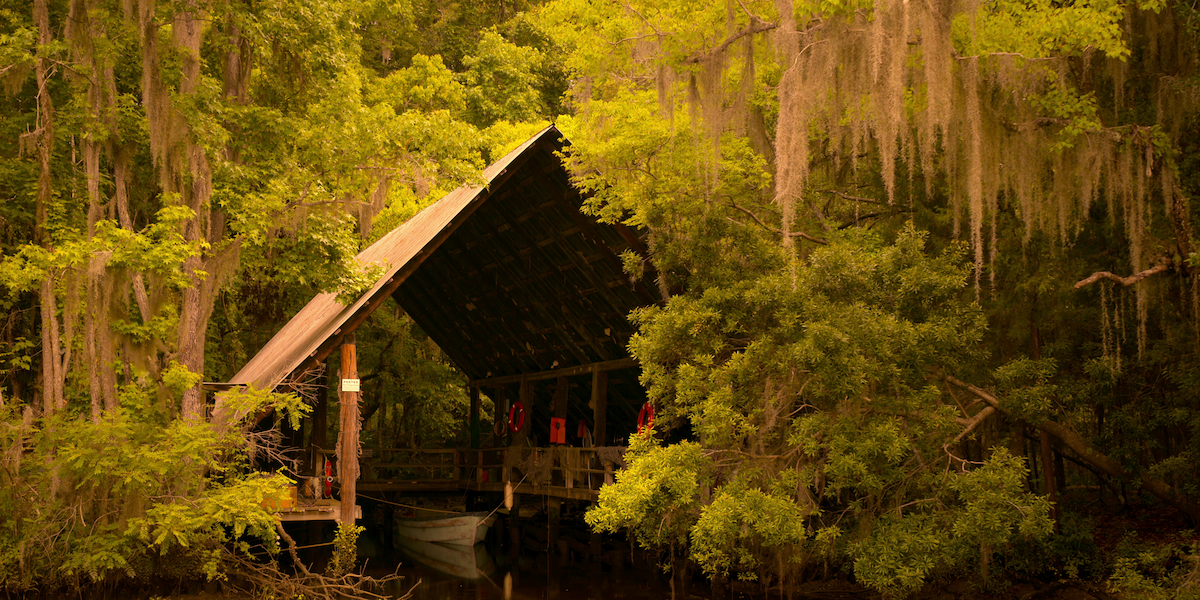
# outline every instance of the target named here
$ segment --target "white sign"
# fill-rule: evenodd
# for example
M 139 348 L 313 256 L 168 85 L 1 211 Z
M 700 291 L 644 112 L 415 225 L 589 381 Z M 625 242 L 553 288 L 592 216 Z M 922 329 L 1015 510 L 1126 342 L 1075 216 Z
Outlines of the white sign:
M 360 379 L 341 379 L 341 391 L 346 392 L 360 392 Z

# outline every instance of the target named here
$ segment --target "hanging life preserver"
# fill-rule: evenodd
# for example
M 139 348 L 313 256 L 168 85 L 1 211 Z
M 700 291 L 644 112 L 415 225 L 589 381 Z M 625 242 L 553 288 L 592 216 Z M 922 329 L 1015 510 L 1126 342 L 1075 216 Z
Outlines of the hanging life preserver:
M 652 426 L 654 420 L 655 412 L 653 407 L 648 400 L 642 407 L 638 417 L 638 426 L 637 433 L 642 434 L 644 430 L 649 430 Z
M 577 428 L 576 437 L 582 440 L 586 436 L 589 431 L 588 422 L 586 418 L 579 420 Z
M 325 481 L 324 490 L 325 498 L 332 498 L 332 485 L 333 479 L 331 462 L 326 458 L 324 463 Z
M 523 405 L 520 401 L 515 401 L 510 410 L 508 420 L 509 431 L 514 434 L 522 429 L 525 421 L 525 413 Z

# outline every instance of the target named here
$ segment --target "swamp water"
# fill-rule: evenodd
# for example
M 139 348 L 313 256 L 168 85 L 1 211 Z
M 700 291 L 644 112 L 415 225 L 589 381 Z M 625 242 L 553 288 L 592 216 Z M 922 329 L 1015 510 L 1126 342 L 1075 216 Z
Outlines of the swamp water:
M 535 549 L 546 545 L 545 538 L 534 535 L 534 526 L 529 527 L 519 551 L 513 553 L 507 530 L 501 525 L 489 532 L 487 540 L 471 548 L 411 541 L 397 536 L 390 540 L 367 538 L 361 546 L 360 556 L 366 556 L 366 573 L 377 576 L 396 573 L 404 579 L 388 591 L 401 594 L 411 588 L 414 600 L 470 599 L 483 600 L 567 600 L 576 599 L 599 600 L 657 600 L 671 598 L 670 583 L 657 565 L 649 561 L 637 562 L 638 555 L 605 545 L 604 562 L 591 562 L 587 554 L 569 547 L 583 545 L 569 535 L 576 532 L 564 531 L 560 539 L 571 541 L 559 544 L 568 552 L 552 553 Z M 703 596 L 676 594 L 676 598 L 707 598 Z

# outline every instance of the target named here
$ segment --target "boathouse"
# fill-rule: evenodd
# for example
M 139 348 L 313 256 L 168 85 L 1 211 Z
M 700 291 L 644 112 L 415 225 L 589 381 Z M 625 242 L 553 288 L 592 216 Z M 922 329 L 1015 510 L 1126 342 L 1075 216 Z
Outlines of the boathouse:
M 602 224 L 579 212 L 584 199 L 571 182 L 560 157 L 566 143 L 558 129 L 549 126 L 488 167 L 483 174 L 484 185 L 460 187 L 408 220 L 357 255 L 360 263 L 382 265 L 384 272 L 372 288 L 348 306 L 338 302 L 333 294 L 316 295 L 228 382 L 214 387 L 223 390 L 245 385 L 282 390 L 310 383 L 334 351 L 340 353 L 339 394 L 341 440 L 336 450 L 324 438 L 326 410 L 324 393 L 316 402 L 310 439 L 301 441 L 313 456 L 332 455 L 348 457 L 337 466 L 344 508 L 353 507 L 354 489 L 387 493 L 457 489 L 499 493 L 510 483 L 518 494 L 536 494 L 560 499 L 593 500 L 621 457 L 617 444 L 634 431 L 646 395 L 626 346 L 635 328 L 626 320 L 631 309 L 663 302 L 653 275 L 634 280 L 623 272 L 621 254 L 630 250 L 649 262 L 641 232 L 619 224 Z M 391 296 L 470 380 L 469 448 L 363 450 L 361 466 L 352 464 L 360 450 L 355 427 L 359 395 L 372 395 L 369 381 L 358 382 L 353 347 L 354 332 Z M 494 400 L 497 424 L 480 424 L 480 390 Z M 504 426 L 515 402 L 524 410 L 523 426 L 514 433 Z M 218 395 L 214 421 L 235 416 Z M 481 428 L 494 426 L 491 448 L 481 448 Z

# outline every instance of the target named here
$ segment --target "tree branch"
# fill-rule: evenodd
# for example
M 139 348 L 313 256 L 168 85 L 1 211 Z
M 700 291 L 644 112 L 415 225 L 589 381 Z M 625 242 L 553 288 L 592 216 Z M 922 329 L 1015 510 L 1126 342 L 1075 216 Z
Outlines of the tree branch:
M 298 567 L 305 577 L 311 576 L 311 573 L 301 560 L 297 552 L 297 547 L 293 538 L 287 533 L 283 527 L 282 522 L 276 521 L 277 532 L 280 537 L 285 543 L 287 549 L 295 565 Z
M 1109 279 L 1119 283 L 1124 286 L 1128 286 L 1138 282 L 1145 278 L 1167 270 L 1170 267 L 1168 261 L 1164 258 L 1155 266 L 1138 273 L 1125 277 L 1121 277 L 1110 272 L 1106 271 L 1097 272 L 1075 284 L 1073 289 L 1079 289 L 1096 282 L 1101 279 Z
M 964 429 L 955 437 L 952 443 L 958 443 L 973 431 L 981 424 L 990 417 L 998 412 L 996 408 L 992 406 L 987 406 L 978 413 L 969 419 L 956 419 L 957 423 L 964 425 Z
M 765 21 L 754 15 L 750 15 L 751 21 L 749 25 L 725 40 L 717 47 L 703 54 L 686 59 L 685 62 L 694 64 L 698 64 L 711 57 L 719 55 L 735 42 L 743 37 L 772 30 L 778 27 L 778 24 Z
M 906 213 L 913 211 L 906 209 L 898 209 L 896 210 L 882 211 L 874 212 L 862 215 L 848 222 L 838 226 L 837 230 L 844 230 L 850 227 L 855 226 L 863 220 L 886 217 Z
M 837 190 L 816 190 L 821 193 L 828 193 L 846 200 L 881 205 L 886 205 L 887 203 L 879 200 L 868 198 L 851 195 Z
M 728 202 L 729 206 L 743 212 L 749 216 L 761 227 L 776 234 L 791 237 L 799 237 L 818 244 L 827 245 L 829 241 L 819 238 L 817 238 L 801 231 L 786 233 L 776 228 L 769 226 L 751 211 L 732 202 Z M 736 223 L 737 220 L 729 219 Z

